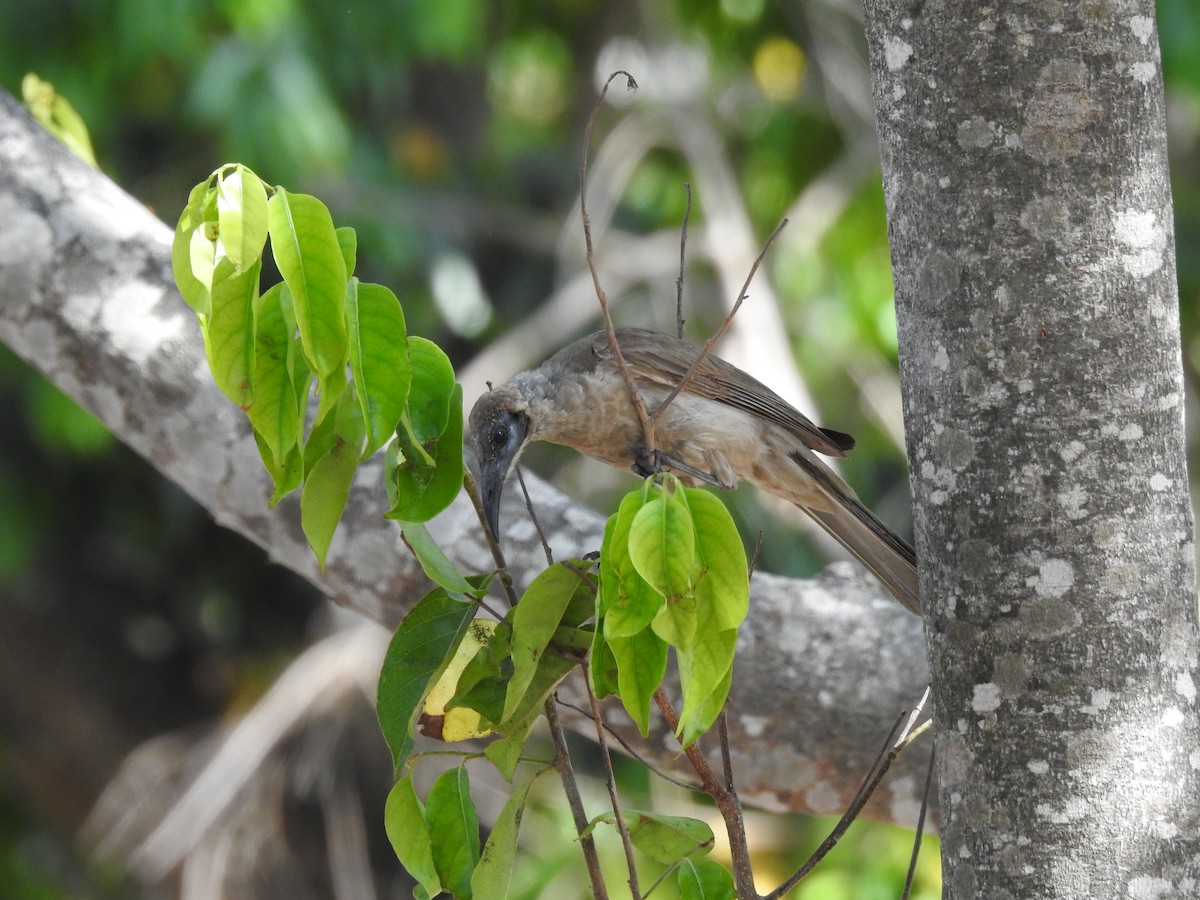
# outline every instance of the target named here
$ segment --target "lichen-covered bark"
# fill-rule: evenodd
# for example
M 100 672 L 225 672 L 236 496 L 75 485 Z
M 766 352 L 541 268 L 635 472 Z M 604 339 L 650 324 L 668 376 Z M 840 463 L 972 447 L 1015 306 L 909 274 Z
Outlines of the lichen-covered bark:
M 32 122 L 11 98 L 0 91 L 0 339 L 101 419 L 114 433 L 200 502 L 218 521 L 263 546 L 275 561 L 307 576 L 346 606 L 390 626 L 430 586 L 403 548 L 394 524 L 381 519 L 383 494 L 377 467 L 369 467 L 356 486 L 322 575 L 304 542 L 294 502 L 267 509 L 270 488 L 243 416 L 220 394 L 209 376 L 195 318 L 174 290 L 169 263 L 170 230 L 132 198 L 72 156 Z M 752 583 L 752 618 L 743 629 L 732 696 L 730 728 L 742 798 L 771 809 L 839 813 L 849 800 L 897 714 L 918 700 L 926 680 L 920 625 L 861 570 L 844 563 L 807 582 L 756 574 Z M 559 559 L 598 549 L 603 520 L 533 477 L 525 478 Z M 467 572 L 492 565 L 472 509 L 462 498 L 430 526 L 453 560 Z M 908 825 L 916 823 L 925 751 L 919 746 L 894 769 L 868 813 Z M 519 585 L 544 566 L 541 545 L 523 513 L 519 490 L 506 491 L 506 552 Z M 659 729 L 647 754 L 676 769 L 682 761 L 672 738 Z
M 867 1 L 866 14 L 895 276 L 907 434 L 936 716 L 947 897 L 1188 897 L 1200 894 L 1200 720 L 1196 706 L 1198 653 L 1193 529 L 1184 452 L 1184 400 L 1162 86 L 1153 5 L 1149 0 L 994 3 Z

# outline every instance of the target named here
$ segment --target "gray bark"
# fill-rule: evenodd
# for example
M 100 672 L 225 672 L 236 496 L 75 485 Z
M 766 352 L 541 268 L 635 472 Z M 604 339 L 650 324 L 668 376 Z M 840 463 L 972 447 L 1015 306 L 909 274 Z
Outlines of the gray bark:
M 1200 727 L 1194 536 L 1184 452 L 1184 399 L 1162 85 L 1153 4 L 1148 0 L 1074 3 L 868 2 L 866 14 L 895 275 L 906 424 L 935 710 L 946 895 L 953 897 L 1195 897 L 1200 888 Z
M 263 546 L 272 559 L 310 578 L 341 604 L 389 626 L 430 586 L 404 549 L 393 523 L 383 520 L 378 466 L 369 466 L 357 483 L 322 575 L 304 541 L 295 501 L 268 510 L 270 488 L 243 416 L 218 391 L 209 377 L 196 321 L 175 291 L 169 266 L 170 229 L 104 177 L 77 160 L 32 122 L 9 96 L 0 97 L 0 338 L 102 421 L 119 437 L 202 504 L 219 522 Z M 752 611 L 740 643 L 730 727 L 742 797 L 768 809 L 829 813 L 843 810 L 896 716 L 918 699 L 926 681 L 920 625 L 862 571 L 848 563 L 832 567 L 815 580 L 799 581 L 757 574 L 752 583 Z M 527 477 L 539 514 L 559 559 L 599 547 L 602 519 L 536 479 Z M 916 822 L 925 752 L 918 747 L 895 767 L 868 813 L 910 826 Z M 474 572 L 491 566 L 473 510 L 462 498 L 430 526 L 457 565 Z M 503 520 L 510 528 L 506 550 L 518 584 L 525 584 L 544 564 L 540 545 L 523 520 L 519 491 L 510 490 Z M 677 748 L 661 730 L 651 737 L 649 755 L 679 766 Z

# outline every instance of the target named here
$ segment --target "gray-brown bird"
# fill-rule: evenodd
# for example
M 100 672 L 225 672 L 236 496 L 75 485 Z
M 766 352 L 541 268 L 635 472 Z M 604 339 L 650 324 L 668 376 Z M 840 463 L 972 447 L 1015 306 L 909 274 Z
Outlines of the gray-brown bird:
M 470 428 L 480 468 L 480 487 L 486 520 L 494 536 L 499 534 L 499 502 L 506 477 L 528 443 L 539 440 L 565 445 L 618 468 L 646 474 L 656 468 L 676 473 L 687 483 L 705 482 L 730 490 L 742 478 L 797 505 L 871 570 L 908 610 L 920 615 L 915 551 L 860 502 L 850 487 L 814 454 L 843 458 L 855 443 L 850 435 L 819 427 L 756 379 L 710 353 L 692 378 L 655 422 L 656 456 L 647 455 L 642 427 L 603 330 L 569 344 L 535 369 L 518 374 L 510 382 L 481 396 L 470 414 Z M 618 329 L 618 344 L 640 396 L 651 414 L 680 381 L 699 354 L 699 348 L 671 336 L 638 329 Z

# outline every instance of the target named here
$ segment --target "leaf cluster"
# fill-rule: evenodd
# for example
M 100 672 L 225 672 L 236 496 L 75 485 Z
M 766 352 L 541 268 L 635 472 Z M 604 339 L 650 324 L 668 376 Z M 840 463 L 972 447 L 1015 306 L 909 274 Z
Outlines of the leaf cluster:
M 335 227 L 326 205 L 314 197 L 269 186 L 244 165 L 228 163 L 193 188 L 176 228 L 172 249 L 173 272 L 180 291 L 200 322 L 210 369 L 219 388 L 248 415 L 263 463 L 274 482 L 272 505 L 300 487 L 302 527 L 322 567 L 359 463 L 388 443 L 386 481 L 391 508 L 388 516 L 410 522 L 424 522 L 451 503 L 462 482 L 462 396 L 447 356 L 432 342 L 407 334 L 402 306 L 390 289 L 355 278 L 357 239 L 353 228 Z M 263 256 L 268 243 L 282 281 L 262 289 Z

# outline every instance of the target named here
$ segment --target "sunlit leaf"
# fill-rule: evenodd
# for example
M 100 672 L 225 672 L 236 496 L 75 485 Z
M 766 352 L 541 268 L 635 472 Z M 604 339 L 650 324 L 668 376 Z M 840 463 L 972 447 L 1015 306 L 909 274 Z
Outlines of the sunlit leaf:
M 268 202 L 268 222 L 273 254 L 277 265 L 291 293 L 296 321 L 306 356 L 324 388 L 330 376 L 344 367 L 348 356 L 348 340 L 344 311 L 347 280 L 345 259 L 328 210 L 316 197 L 277 189 Z
M 220 257 L 214 271 L 211 296 L 211 313 L 201 321 L 209 366 L 215 382 L 225 395 L 244 410 L 254 399 L 253 375 L 255 364 L 255 311 L 261 262 L 257 262 L 241 273 L 237 271 L 227 257 Z
M 281 303 L 284 286 L 280 282 L 255 299 L 254 397 L 246 412 L 256 432 L 268 446 L 274 467 L 282 467 L 293 450 L 297 448 L 302 437 L 303 422 L 293 374 L 289 369 L 289 345 L 294 339 L 288 327 Z
M 391 291 L 380 285 L 360 282 L 352 277 L 347 290 L 346 309 L 350 340 L 349 364 L 367 427 L 367 439 L 362 458 L 368 457 L 391 438 L 407 405 L 410 385 L 410 360 L 403 313 L 399 302 Z
M 194 311 L 207 317 L 211 309 L 209 293 L 215 249 L 215 243 L 205 239 L 202 228 L 206 206 L 211 207 L 215 216 L 215 203 L 211 202 L 216 192 L 207 179 L 191 189 L 187 203 L 179 218 L 173 238 L 171 254 L 173 277 L 182 297 Z M 207 261 L 200 264 L 206 275 L 203 279 L 195 275 L 193 261 L 193 243 L 197 239 L 204 246 L 200 252 L 207 257 Z
M 745 551 L 733 519 L 724 503 L 711 492 L 700 489 L 685 489 L 684 494 L 695 528 L 697 554 L 702 574 L 697 583 L 697 603 L 712 603 L 712 625 L 718 630 L 737 628 L 746 617 L 749 605 L 749 577 Z
M 635 517 L 647 502 L 648 494 L 640 489 L 629 493 L 623 498 L 618 510 L 607 522 L 601 549 L 601 561 L 599 574 L 604 635 L 609 638 L 630 636 L 644 630 L 663 605 L 665 599 L 638 572 L 631 557 L 629 544 L 630 528 Z
M 217 205 L 220 243 L 225 253 L 239 272 L 260 262 L 268 233 L 266 191 L 260 179 L 252 172 L 240 164 L 221 168 L 218 178 Z
M 413 553 L 425 574 L 435 583 L 450 591 L 465 594 L 475 593 L 471 584 L 463 577 L 437 544 L 423 524 L 401 521 L 400 526 L 406 543 Z

